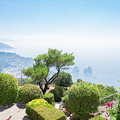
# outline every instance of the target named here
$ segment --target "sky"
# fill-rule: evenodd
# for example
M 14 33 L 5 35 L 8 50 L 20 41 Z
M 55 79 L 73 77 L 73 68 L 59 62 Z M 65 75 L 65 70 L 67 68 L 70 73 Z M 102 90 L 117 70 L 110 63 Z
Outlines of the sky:
M 35 58 L 38 55 L 47 52 L 48 48 L 55 48 L 64 52 L 72 52 L 75 56 L 76 60 L 76 64 L 83 68 L 88 65 L 92 66 L 95 71 L 98 71 L 99 74 L 103 74 L 102 72 L 106 73 L 106 74 L 114 76 L 119 74 L 120 62 L 120 19 L 120 0 L 16 0 L 0 0 L 0 42 L 8 44 L 16 48 L 16 53 L 22 56 Z M 119 80 L 120 77 L 114 78 Z

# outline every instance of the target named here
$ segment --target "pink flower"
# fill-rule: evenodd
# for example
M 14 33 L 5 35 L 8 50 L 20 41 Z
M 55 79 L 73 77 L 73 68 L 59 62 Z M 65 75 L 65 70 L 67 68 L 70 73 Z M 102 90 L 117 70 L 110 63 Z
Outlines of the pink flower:
M 107 102 L 107 106 L 106 107 L 108 106 L 109 108 L 113 102 Z

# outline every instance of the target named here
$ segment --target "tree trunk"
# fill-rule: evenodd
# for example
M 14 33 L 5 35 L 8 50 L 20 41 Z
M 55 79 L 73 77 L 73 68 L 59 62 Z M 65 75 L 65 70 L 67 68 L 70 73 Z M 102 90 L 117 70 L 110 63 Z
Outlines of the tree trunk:
M 46 92 L 48 88 L 49 90 L 48 84 L 46 83 L 43 91 L 42 91 L 44 95 Z
M 40 83 L 39 81 L 39 86 L 43 93 L 43 88 L 41 84 Z
M 59 74 L 60 73 L 60 69 L 58 69 L 58 72 L 51 77 L 48 81 L 47 81 L 46 77 L 45 80 L 46 82 L 44 87 L 43 89 L 43 85 L 40 84 L 40 81 L 39 83 L 39 87 L 40 87 L 44 95 L 46 93 L 47 89 L 49 89 L 48 85 L 52 83 Z
M 43 89 L 43 85 L 40 84 L 40 81 L 39 84 L 39 86 L 43 93 L 44 95 L 46 92 L 48 88 L 49 90 L 48 84 L 46 83 L 44 88 Z

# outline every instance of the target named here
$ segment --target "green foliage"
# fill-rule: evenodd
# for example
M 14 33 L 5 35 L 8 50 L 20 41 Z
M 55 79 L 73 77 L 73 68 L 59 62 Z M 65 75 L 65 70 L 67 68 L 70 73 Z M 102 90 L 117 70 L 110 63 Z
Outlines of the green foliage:
M 115 88 L 113 87 L 115 86 L 105 86 L 101 84 L 99 84 L 95 85 L 95 84 L 83 81 L 80 79 L 78 79 L 77 83 L 75 83 L 73 84 L 78 86 L 81 85 L 92 85 L 97 87 L 100 93 L 100 99 L 101 99 L 108 96 L 117 92 Z M 114 95 L 108 98 L 102 100 L 101 103 L 103 105 L 104 105 L 109 101 L 116 100 L 117 99 L 117 95 L 118 94 Z
M 21 86 L 27 84 L 32 84 L 33 80 L 28 78 L 23 78 L 25 79 L 20 80 L 22 79 L 18 79 L 18 85 Z
M 43 97 L 46 101 L 54 106 L 55 104 L 54 98 L 54 94 L 52 93 L 46 93 Z
M 93 83 L 89 82 L 82 81 L 81 79 L 78 79 L 76 83 L 74 83 L 74 85 L 79 86 L 84 85 L 82 86 L 87 85 L 91 85 L 95 86 Z
M 55 84 L 59 86 L 67 87 L 71 85 L 72 85 L 73 81 L 72 83 L 72 77 L 69 73 L 63 72 L 62 71 L 54 81 Z
M 118 119 L 117 118 L 118 107 L 117 107 L 115 108 L 114 108 L 109 111 L 109 115 L 111 116 L 111 120 L 113 117 L 113 120 L 115 119 L 116 120 L 120 120 Z
M 26 104 L 26 112 L 30 119 L 35 120 L 66 120 L 66 118 L 65 114 L 61 111 L 57 109 L 51 105 L 46 101 L 43 99 L 36 99 L 34 100 L 33 100 L 30 102 Z
M 17 79 L 13 76 L 8 74 L 0 73 L 0 106 L 3 106 L 8 105 L 15 102 L 18 96 L 18 88 Z
M 78 79 L 77 82 L 79 82 L 79 83 L 83 81 L 82 79 Z
M 100 93 L 100 99 L 108 96 L 117 92 L 115 88 L 113 87 L 115 86 L 105 86 L 101 84 L 97 84 L 97 87 Z M 101 103 L 102 104 L 104 105 L 105 104 L 109 101 L 116 100 L 117 99 L 117 95 L 113 95 L 115 96 L 112 96 L 108 98 L 102 100 Z
M 106 119 L 98 115 L 93 118 L 89 119 L 90 120 L 104 120 Z
M 82 84 L 78 85 L 74 85 L 69 89 L 67 95 L 68 93 L 68 106 L 69 110 L 73 113 L 74 117 L 74 118 L 79 119 L 77 118 L 81 119 L 85 119 L 84 120 L 88 118 L 91 112 L 95 112 L 96 111 L 99 104 L 99 100 L 100 97 L 98 89 L 94 86 L 85 84 L 82 85 Z M 98 102 L 96 102 L 97 100 Z
M 116 120 L 120 120 L 120 95 L 119 97 L 119 102 L 117 107 L 110 110 L 109 113 L 111 117 L 112 118 Z
M 40 89 L 35 85 L 29 84 L 28 84 L 24 85 L 24 86 L 20 88 L 19 93 L 19 101 L 24 102 L 22 103 L 26 103 L 34 99 L 40 98 L 43 97 L 43 93 L 42 93 L 41 89 Z
M 55 86 L 55 89 L 54 89 L 49 92 L 54 94 L 55 103 L 56 102 L 60 102 L 62 97 L 64 96 L 64 92 L 65 92 L 64 88 L 61 86 Z
M 98 89 L 101 89 L 99 90 L 104 89 L 105 89 L 105 86 L 101 84 L 97 84 Z
M 41 64 L 38 65 L 40 66 L 34 65 L 33 64 L 33 68 L 31 67 L 32 68 L 23 69 L 22 72 L 23 74 L 30 77 L 34 80 L 37 81 L 42 82 L 42 81 L 47 75 L 49 70 L 48 69 L 45 65 L 46 64 L 41 63 Z
M 66 68 L 66 67 L 74 64 L 73 59 L 74 61 L 74 57 L 73 54 L 63 53 L 61 53 L 63 52 L 55 49 L 49 49 L 47 54 L 44 54 L 40 55 L 34 59 L 35 63 L 32 68 L 24 69 L 21 71 L 25 74 L 24 75 L 31 77 L 33 80 L 38 81 L 39 81 L 39 85 L 41 89 L 43 92 L 44 95 L 48 87 L 48 85 L 52 83 L 55 79 L 56 78 L 58 77 L 60 70 Z M 52 67 L 56 68 L 57 72 L 50 78 L 48 78 L 50 72 L 50 68 Z
M 22 71 L 25 75 L 30 76 L 34 73 L 34 71 L 32 67 L 28 67 L 27 69 L 23 69 Z
M 61 98 L 64 104 L 65 104 L 65 108 L 68 110 L 69 109 L 68 106 L 68 94 L 65 95 L 65 96 Z M 69 91 L 68 89 L 67 92 Z

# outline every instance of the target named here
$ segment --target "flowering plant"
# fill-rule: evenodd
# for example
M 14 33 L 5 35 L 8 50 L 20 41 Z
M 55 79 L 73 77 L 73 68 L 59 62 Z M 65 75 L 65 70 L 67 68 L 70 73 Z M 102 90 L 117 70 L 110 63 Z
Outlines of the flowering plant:
M 11 116 L 7 119 L 5 120 L 9 120 L 13 117 Z
M 116 108 L 111 109 L 109 113 L 111 116 L 111 118 L 115 118 L 115 120 L 120 120 L 120 99 L 118 105 Z
M 108 109 L 106 112 L 107 115 L 106 116 L 105 114 L 106 118 L 105 120 L 108 120 L 109 114 L 110 116 L 109 111 L 111 109 L 109 109 L 113 103 L 113 101 L 111 102 L 107 102 L 106 105 L 106 109 Z
M 108 108 L 114 103 L 112 102 L 107 102 L 107 104 L 106 108 Z

